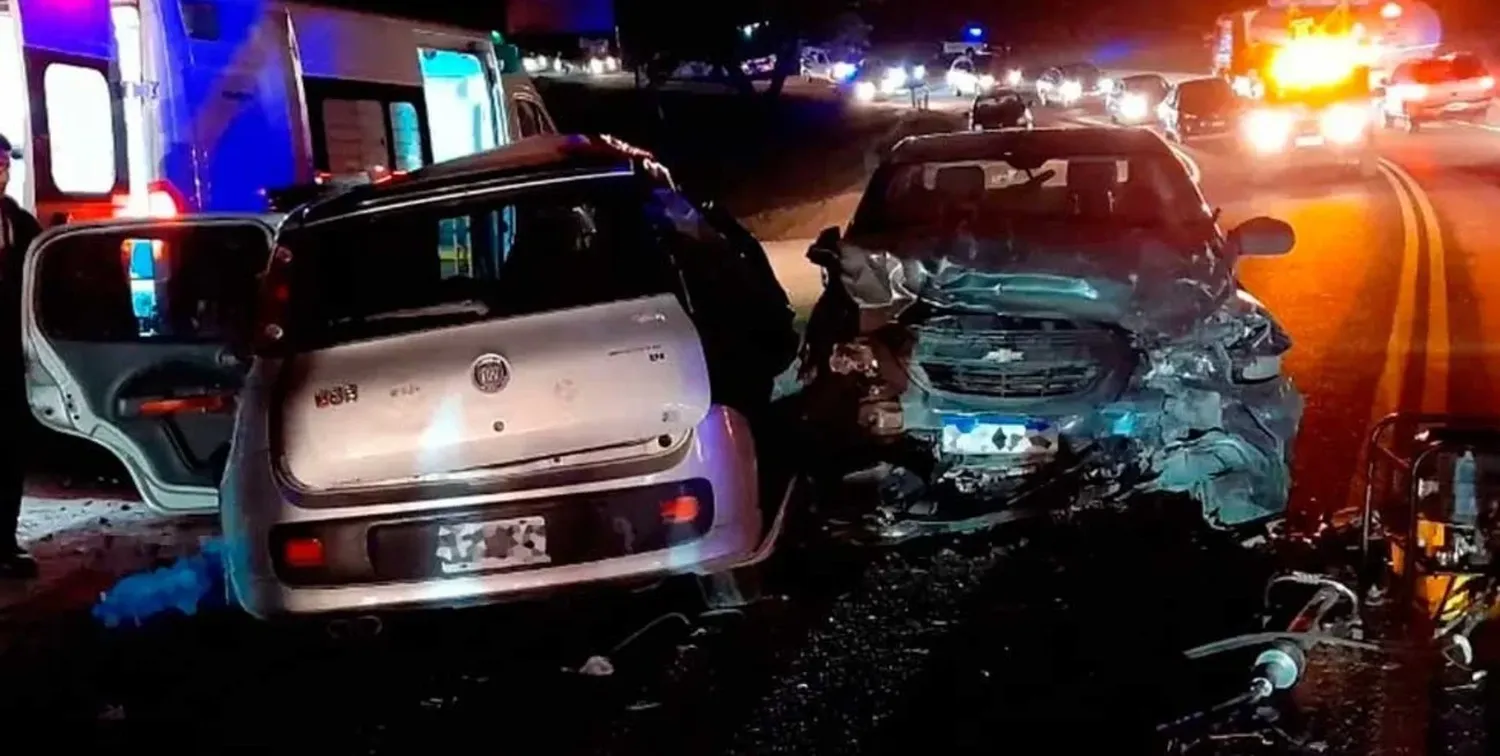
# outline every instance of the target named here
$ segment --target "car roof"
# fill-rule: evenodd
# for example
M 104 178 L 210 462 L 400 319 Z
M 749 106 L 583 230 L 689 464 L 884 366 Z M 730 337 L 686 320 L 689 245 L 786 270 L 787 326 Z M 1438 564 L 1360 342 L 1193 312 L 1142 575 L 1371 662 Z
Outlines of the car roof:
M 499 191 L 540 180 L 552 181 L 634 174 L 642 161 L 651 159 L 650 153 L 608 136 L 582 135 L 540 135 L 465 157 L 447 160 L 390 180 L 357 186 L 303 206 L 288 217 L 287 227 L 306 226 L 346 216 L 449 199 L 458 191 L 472 191 L 477 188 Z
M 1144 129 L 1126 129 L 1111 127 L 1091 127 L 1077 128 L 1050 127 L 1027 130 L 972 132 L 960 132 L 908 137 L 897 143 L 886 156 L 886 164 L 901 165 L 998 159 L 1019 151 L 1033 151 L 1042 153 L 1075 156 L 1132 154 L 1171 155 L 1170 148 L 1154 133 Z
M 1212 86 L 1221 86 L 1225 88 L 1232 88 L 1228 81 L 1220 77 L 1201 77 L 1186 80 L 1179 82 L 1178 87 L 1190 87 L 1194 88 Z

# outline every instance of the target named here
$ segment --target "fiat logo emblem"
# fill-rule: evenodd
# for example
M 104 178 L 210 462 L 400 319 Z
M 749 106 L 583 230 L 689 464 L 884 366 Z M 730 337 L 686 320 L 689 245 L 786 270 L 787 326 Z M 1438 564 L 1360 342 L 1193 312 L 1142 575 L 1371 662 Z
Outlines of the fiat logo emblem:
M 473 363 L 472 372 L 472 379 L 476 388 L 482 392 L 491 394 L 499 392 L 507 386 L 510 379 L 510 365 L 505 358 L 497 354 L 487 354 L 480 357 Z

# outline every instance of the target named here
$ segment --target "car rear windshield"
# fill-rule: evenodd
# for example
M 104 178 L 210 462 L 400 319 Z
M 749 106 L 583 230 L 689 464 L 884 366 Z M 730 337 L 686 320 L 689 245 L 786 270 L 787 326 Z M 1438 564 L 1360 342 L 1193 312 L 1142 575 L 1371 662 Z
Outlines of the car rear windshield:
M 856 214 L 850 233 L 858 235 L 946 236 L 964 229 L 978 236 L 1024 236 L 1028 229 L 1081 223 L 1104 227 L 1173 227 L 1203 221 L 1203 201 L 1182 164 L 1169 154 L 1134 153 L 1055 156 L 1029 172 L 1001 159 L 956 161 L 887 166 L 876 172 Z M 1016 161 L 1033 165 L 1033 159 Z
M 684 228 L 696 233 L 694 209 L 671 190 L 648 191 L 628 179 L 595 178 L 470 200 L 338 218 L 286 232 L 280 243 L 293 254 L 289 270 L 291 298 L 283 327 L 291 349 L 301 350 L 480 321 L 567 309 L 678 291 L 668 247 Z
M 1179 85 L 1179 94 L 1182 108 L 1188 112 L 1218 109 L 1233 104 L 1236 100 L 1237 96 L 1228 82 L 1218 79 L 1188 82 Z
M 1484 67 L 1475 56 L 1456 56 L 1452 58 L 1443 58 L 1424 60 L 1414 64 L 1411 71 L 1411 77 L 1414 82 L 1425 84 L 1436 84 L 1473 78 L 1483 77 L 1486 73 Z

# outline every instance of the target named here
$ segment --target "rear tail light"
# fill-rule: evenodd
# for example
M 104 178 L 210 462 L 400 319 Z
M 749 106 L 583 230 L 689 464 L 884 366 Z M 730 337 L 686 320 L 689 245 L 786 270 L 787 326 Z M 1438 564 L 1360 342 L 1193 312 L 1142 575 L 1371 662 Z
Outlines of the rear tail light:
M 317 569 L 326 565 L 326 555 L 323 543 L 317 538 L 290 538 L 282 543 L 282 561 L 288 567 L 295 569 Z
M 136 218 L 169 219 L 178 217 L 183 211 L 184 203 L 178 192 L 167 182 L 152 182 L 143 195 L 117 194 L 112 197 L 115 218 Z
M 197 396 L 153 399 L 141 402 L 136 409 L 136 414 L 142 417 L 159 417 L 183 414 L 211 414 L 231 411 L 234 406 L 234 396 L 230 394 L 205 394 Z
M 286 336 L 286 322 L 290 308 L 291 293 L 291 268 L 294 258 L 292 251 L 286 247 L 278 246 L 273 253 L 260 283 L 260 296 L 257 311 L 258 315 L 254 340 L 256 353 L 265 356 L 277 356 L 283 353 Z
M 687 524 L 692 524 L 698 519 L 700 512 L 700 503 L 696 496 L 688 495 L 681 495 L 662 502 L 660 512 L 663 523 L 670 525 Z

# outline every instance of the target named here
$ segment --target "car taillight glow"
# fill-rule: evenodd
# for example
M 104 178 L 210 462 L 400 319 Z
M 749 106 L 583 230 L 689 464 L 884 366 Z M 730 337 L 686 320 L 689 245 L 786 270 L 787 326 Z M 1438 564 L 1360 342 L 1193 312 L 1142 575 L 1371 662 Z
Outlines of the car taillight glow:
M 1487 89 L 1493 89 L 1496 83 L 1494 77 L 1486 76 L 1480 79 L 1480 83 L 1481 87 Z
M 136 218 L 167 219 L 176 218 L 182 213 L 183 203 L 175 190 L 166 182 L 155 182 L 149 186 L 143 195 L 127 194 L 117 194 L 112 197 L 115 218 Z
M 282 552 L 283 561 L 289 567 L 300 569 L 310 569 L 325 566 L 326 556 L 324 546 L 318 538 L 292 538 L 284 542 Z
M 700 503 L 696 497 L 689 495 L 682 495 L 662 502 L 660 510 L 662 521 L 667 524 L 690 524 L 697 520 L 700 510 Z

